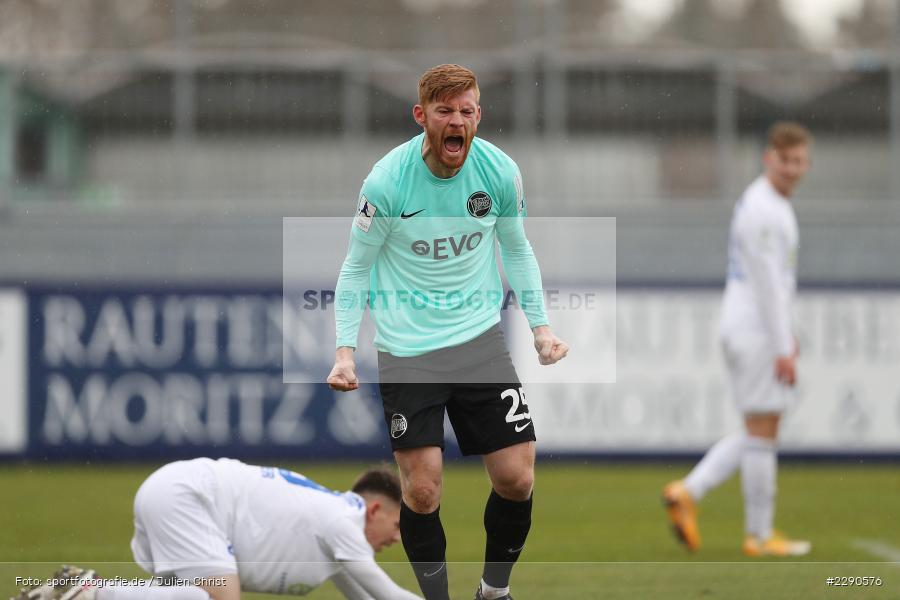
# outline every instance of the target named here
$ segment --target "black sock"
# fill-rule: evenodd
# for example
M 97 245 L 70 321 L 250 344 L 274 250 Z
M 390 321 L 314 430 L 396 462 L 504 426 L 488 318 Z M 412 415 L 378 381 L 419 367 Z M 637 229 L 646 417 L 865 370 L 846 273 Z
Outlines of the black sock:
M 483 578 L 488 585 L 498 588 L 508 587 L 512 567 L 518 559 L 524 546 L 531 525 L 532 497 L 525 501 L 515 501 L 504 499 L 492 490 L 485 509 L 484 524 L 487 537 Z
M 446 539 L 439 515 L 439 508 L 432 513 L 422 514 L 414 512 L 405 503 L 401 503 L 400 524 L 402 543 L 424 596 L 425 600 L 449 600 L 448 581 L 446 563 Z

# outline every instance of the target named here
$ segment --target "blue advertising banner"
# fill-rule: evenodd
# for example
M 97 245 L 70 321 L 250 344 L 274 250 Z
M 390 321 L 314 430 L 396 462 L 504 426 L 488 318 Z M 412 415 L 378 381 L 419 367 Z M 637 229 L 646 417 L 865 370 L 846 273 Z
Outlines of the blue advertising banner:
M 389 437 L 375 383 L 346 394 L 332 392 L 323 382 L 333 360 L 333 293 L 325 286 L 290 292 L 288 304 L 278 288 L 82 287 L 33 286 L 0 288 L 0 456 L 55 460 L 167 460 L 200 456 L 230 456 L 247 460 L 390 459 Z M 697 456 L 722 436 L 742 427 L 727 384 L 717 332 L 719 289 L 660 289 L 582 290 L 597 296 L 596 327 L 574 312 L 553 317 L 554 331 L 573 346 L 572 356 L 600 357 L 610 336 L 615 340 L 615 382 L 600 383 L 561 367 L 540 367 L 519 314 L 507 318 L 507 342 L 526 390 L 542 456 L 641 457 Z M 850 457 L 900 456 L 900 395 L 896 374 L 900 345 L 900 293 L 891 291 L 809 290 L 797 298 L 797 335 L 803 349 L 798 366 L 802 376 L 792 409 L 784 415 L 779 445 L 784 456 Z M 377 381 L 375 355 L 365 325 L 356 362 L 361 381 Z M 284 384 L 282 365 L 290 359 L 300 382 Z M 459 456 L 452 432 L 447 433 L 448 455 Z M 594 330 L 615 332 L 603 338 L 592 334 Z
M 269 457 L 297 459 L 390 458 L 390 450 L 376 385 L 364 385 L 357 391 L 345 394 L 334 393 L 323 383 L 282 383 L 283 305 L 281 290 L 98 288 L 29 288 L 28 413 L 28 457 L 54 459 L 166 459 L 211 455 L 251 459 Z M 303 320 L 306 332 L 315 338 L 317 329 L 334 328 L 331 314 L 308 300 L 292 314 Z M 333 361 L 333 347 L 321 347 L 322 361 Z

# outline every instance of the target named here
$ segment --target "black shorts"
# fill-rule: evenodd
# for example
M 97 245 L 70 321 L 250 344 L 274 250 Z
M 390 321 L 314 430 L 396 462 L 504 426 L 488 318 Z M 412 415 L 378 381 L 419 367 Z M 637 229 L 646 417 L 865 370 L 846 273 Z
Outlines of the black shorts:
M 378 356 L 381 398 L 393 449 L 435 446 L 444 449 L 444 420 L 445 408 L 456 437 L 463 455 L 482 455 L 523 442 L 536 440 L 534 428 L 522 388 L 511 360 L 499 325 L 495 325 L 474 339 L 463 344 L 414 357 L 398 357 L 380 351 Z

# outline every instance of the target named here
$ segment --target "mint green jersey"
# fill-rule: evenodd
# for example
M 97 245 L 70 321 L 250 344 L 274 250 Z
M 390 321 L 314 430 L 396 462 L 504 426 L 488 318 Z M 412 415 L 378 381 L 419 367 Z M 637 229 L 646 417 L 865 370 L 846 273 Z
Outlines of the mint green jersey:
M 524 233 L 525 198 L 521 175 L 515 162 L 495 146 L 476 136 L 460 172 L 446 180 L 433 175 L 422 158 L 423 133 L 388 153 L 373 168 L 363 184 L 352 229 L 349 251 L 337 283 L 335 308 L 338 346 L 356 346 L 361 316 L 367 300 L 376 328 L 375 347 L 396 356 L 413 356 L 467 342 L 499 322 L 504 296 L 495 250 L 498 242 L 506 275 L 532 327 L 548 323 L 542 297 L 540 272 L 530 245 Z

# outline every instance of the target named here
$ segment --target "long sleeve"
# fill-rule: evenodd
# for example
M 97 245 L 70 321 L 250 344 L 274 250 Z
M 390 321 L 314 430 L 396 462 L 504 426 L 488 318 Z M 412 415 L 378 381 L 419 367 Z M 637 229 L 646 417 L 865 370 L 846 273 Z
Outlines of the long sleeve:
M 348 600 L 422 600 L 419 596 L 400 587 L 373 561 L 341 562 L 343 569 L 333 576 L 332 580 Z
M 372 596 L 354 580 L 348 573 L 341 571 L 334 575 L 331 579 L 340 592 L 349 600 L 373 600 Z
M 496 225 L 497 238 L 500 246 L 501 259 L 510 285 L 515 294 L 531 328 L 550 324 L 545 308 L 540 269 L 530 243 L 525 235 L 524 220 L 527 214 L 523 180 L 517 165 L 511 162 L 509 174 L 502 189 L 504 193 L 499 216 Z
M 774 342 L 777 356 L 788 356 L 794 352 L 794 340 L 791 326 L 790 309 L 791 291 L 784 280 L 783 272 L 788 261 L 786 244 L 778 230 L 770 224 L 757 224 L 748 231 L 746 254 L 747 269 L 754 289 L 759 311 L 768 332 Z
M 545 308 L 541 273 L 531 245 L 525 234 L 523 218 L 518 216 L 498 218 L 496 227 L 502 261 L 507 277 L 531 328 L 550 324 Z
M 370 272 L 389 234 L 394 219 L 388 218 L 391 209 L 389 198 L 392 194 L 393 184 L 389 175 L 376 165 L 363 183 L 356 208 L 347 255 L 342 266 L 335 291 L 336 346 L 356 347 L 361 319 L 368 301 L 370 284 Z
M 351 234 L 347 255 L 341 268 L 335 291 L 336 346 L 356 347 L 359 329 L 368 298 L 370 285 L 370 271 L 380 251 L 382 245 L 362 242 Z

